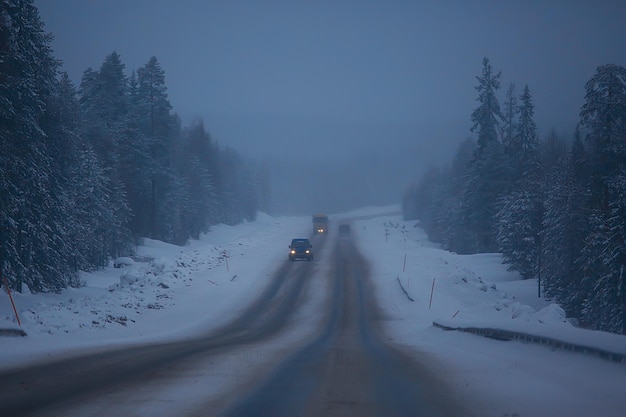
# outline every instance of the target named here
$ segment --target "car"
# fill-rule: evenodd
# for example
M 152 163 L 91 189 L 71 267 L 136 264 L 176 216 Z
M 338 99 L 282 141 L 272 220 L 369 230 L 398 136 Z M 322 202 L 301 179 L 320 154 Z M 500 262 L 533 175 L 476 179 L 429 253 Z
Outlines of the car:
M 312 245 L 308 238 L 297 238 L 292 240 L 289 246 L 290 250 L 289 255 L 289 260 L 293 261 L 297 259 L 302 259 L 310 261 L 313 260 L 313 256 Z
M 339 226 L 339 235 L 342 236 L 349 236 L 350 234 L 350 226 L 346 224 L 343 224 Z

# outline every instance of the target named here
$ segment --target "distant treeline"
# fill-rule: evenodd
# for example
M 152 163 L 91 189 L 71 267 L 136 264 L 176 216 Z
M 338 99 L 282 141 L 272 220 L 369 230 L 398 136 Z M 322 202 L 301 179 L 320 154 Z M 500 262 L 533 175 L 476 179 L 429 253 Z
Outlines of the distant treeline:
M 602 65 L 585 85 L 585 102 L 580 111 L 580 121 L 571 140 L 561 139 L 554 131 L 540 144 L 533 116 L 534 107 L 528 86 L 518 98 L 511 84 L 501 108 L 496 94 L 500 87 L 500 73 L 495 73 L 485 58 L 481 75 L 477 77 L 478 106 L 472 113 L 473 128 L 478 140 L 468 139 L 460 145 L 451 164 L 442 168 L 432 168 L 405 192 L 403 204 L 406 219 L 419 219 L 431 239 L 449 250 L 461 253 L 501 252 L 510 268 L 519 271 L 523 278 L 539 278 L 546 296 L 558 302 L 570 316 L 578 319 L 583 326 L 619 333 L 626 332 L 626 69 L 616 65 Z
M 55 291 L 68 286 L 79 286 L 78 271 L 97 269 L 114 257 L 131 254 L 142 236 L 180 244 L 205 232 L 215 223 L 233 224 L 254 219 L 268 187 L 261 179 L 269 176 L 245 161 L 234 150 L 218 148 L 200 121 L 187 128 L 182 127 L 168 100 L 164 72 L 155 57 L 128 76 L 119 55 L 114 52 L 105 58 L 99 70 L 87 69 L 77 92 L 51 49 L 52 36 L 46 33 L 33 0 L 7 0 L 0 3 L 0 273 L 18 292 L 24 282 L 33 291 Z

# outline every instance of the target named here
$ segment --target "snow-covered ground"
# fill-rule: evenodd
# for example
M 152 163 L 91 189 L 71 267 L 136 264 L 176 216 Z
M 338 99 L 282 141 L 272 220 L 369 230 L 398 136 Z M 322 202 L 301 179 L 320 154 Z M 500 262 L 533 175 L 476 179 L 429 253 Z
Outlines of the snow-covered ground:
M 385 326 L 388 337 L 423 354 L 436 372 L 444 376 L 462 401 L 472 406 L 482 416 L 626 416 L 626 366 L 599 358 L 516 341 L 504 342 L 463 333 L 444 331 L 432 326 L 433 320 L 451 327 L 469 326 L 499 328 L 540 335 L 626 354 L 626 337 L 576 328 L 568 322 L 560 308 L 537 296 L 537 281 L 522 281 L 516 273 L 507 271 L 498 254 L 460 256 L 440 249 L 429 241 L 416 223 L 403 221 L 396 206 L 364 209 L 330 217 L 334 225 L 351 218 L 352 237 L 372 264 L 372 276 L 378 300 L 385 313 Z M 309 235 L 311 227 L 310 217 L 271 217 L 261 213 L 256 221 L 235 226 L 216 226 L 207 234 L 183 247 L 147 240 L 133 260 L 121 259 L 117 269 L 113 264 L 101 271 L 81 274 L 86 286 L 56 294 L 13 294 L 26 337 L 0 337 L 0 366 L 6 368 L 68 354 L 87 348 L 170 339 L 217 327 L 232 318 L 260 292 L 274 270 L 285 261 L 290 238 Z M 18 328 L 8 296 L 4 291 L 0 295 L 0 328 Z
M 447 332 L 432 326 L 433 320 L 451 327 L 497 328 L 548 337 L 618 353 L 626 354 L 626 336 L 575 328 L 567 321 L 562 309 L 537 295 L 537 280 L 521 280 L 518 274 L 507 270 L 499 254 L 458 255 L 440 249 L 430 242 L 415 222 L 405 222 L 397 215 L 377 217 L 355 222 L 353 229 L 364 255 L 373 262 L 373 276 L 379 301 L 387 314 L 386 329 L 396 342 L 408 345 L 427 356 L 433 369 L 440 375 L 444 375 L 464 403 L 470 404 L 478 416 L 555 417 L 626 416 L 626 365 L 590 356 L 517 341 L 499 341 L 459 332 Z M 413 302 L 402 292 L 398 280 L 402 283 Z

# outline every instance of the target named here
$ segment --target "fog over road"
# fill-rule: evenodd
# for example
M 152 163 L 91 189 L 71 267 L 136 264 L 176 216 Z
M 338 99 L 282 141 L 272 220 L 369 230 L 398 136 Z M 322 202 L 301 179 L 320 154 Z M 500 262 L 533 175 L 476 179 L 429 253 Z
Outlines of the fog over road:
M 466 414 L 436 377 L 420 366 L 418 353 L 400 349 L 387 340 L 380 325 L 382 320 L 369 280 L 369 267 L 352 238 L 331 235 L 312 237 L 316 261 L 285 262 L 276 272 L 259 298 L 228 325 L 195 339 L 105 351 L 0 374 L 0 415 L 61 416 L 155 415 L 200 416 L 397 416 L 462 416 Z M 310 309 L 311 300 L 319 300 L 319 308 Z

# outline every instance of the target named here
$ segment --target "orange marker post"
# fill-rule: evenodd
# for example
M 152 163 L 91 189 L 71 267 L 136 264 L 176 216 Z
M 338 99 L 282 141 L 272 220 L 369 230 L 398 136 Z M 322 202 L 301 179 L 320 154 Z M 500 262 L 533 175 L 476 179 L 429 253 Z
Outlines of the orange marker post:
M 4 278 L 3 281 L 4 284 L 7 292 L 9 296 L 14 312 L 19 326 L 21 327 L 21 322 L 19 318 L 13 298 L 9 287 L 8 282 L 6 278 Z

